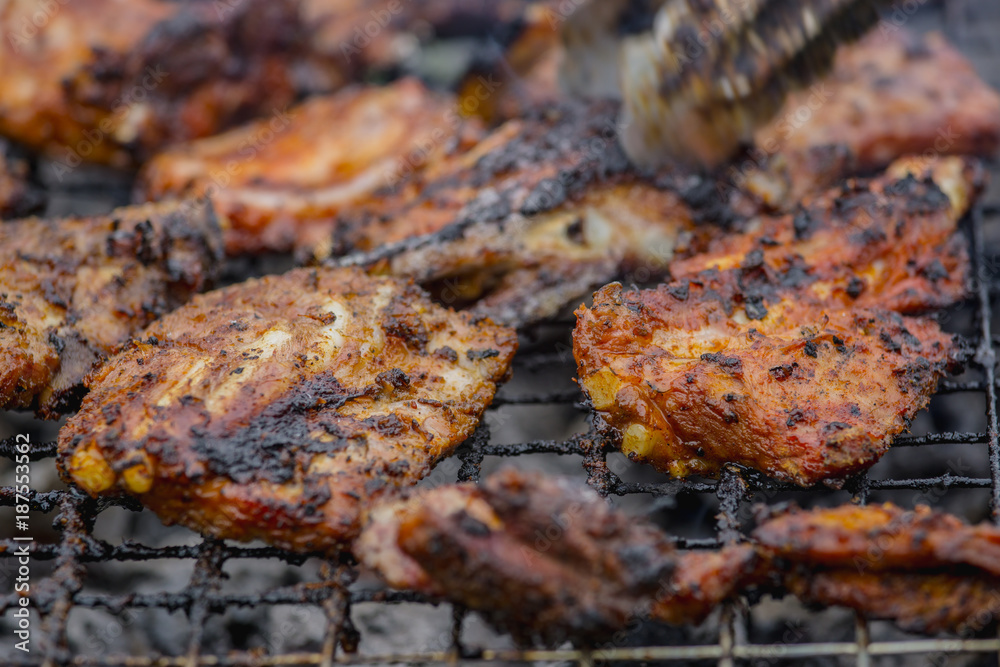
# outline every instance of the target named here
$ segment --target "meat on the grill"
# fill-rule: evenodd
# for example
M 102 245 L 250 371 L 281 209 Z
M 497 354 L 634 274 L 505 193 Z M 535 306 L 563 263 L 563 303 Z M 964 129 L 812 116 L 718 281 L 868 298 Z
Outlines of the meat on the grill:
M 753 190 L 769 205 L 789 210 L 807 195 L 833 185 L 845 177 L 881 169 L 902 156 L 927 154 L 994 156 L 1000 146 L 1000 95 L 978 76 L 972 65 L 941 34 L 918 35 L 887 21 L 860 40 L 839 46 L 831 72 L 808 87 L 790 94 L 772 120 L 754 133 L 750 148 L 716 173 L 720 189 Z M 621 4 L 592 2 L 579 5 L 556 7 L 563 35 L 549 35 L 549 48 L 539 60 L 563 59 L 563 83 L 570 91 L 606 95 L 618 90 L 616 59 L 620 33 L 650 28 L 632 13 L 621 14 Z M 698 37 L 704 23 L 682 40 L 691 55 L 701 54 L 705 46 L 689 41 Z M 637 84 L 648 74 L 647 68 L 633 68 L 629 78 Z M 558 100 L 561 91 L 552 83 L 547 96 L 535 95 L 539 99 Z M 626 105 L 638 106 L 636 90 L 628 90 L 633 99 Z M 563 42 L 567 42 L 571 57 L 562 56 Z M 703 11 L 717 11 L 706 2 Z M 743 6 L 753 8 L 763 3 L 755 2 Z M 616 17 L 623 19 L 615 33 Z
M 314 49 L 337 64 L 342 71 L 356 76 L 367 70 L 405 71 L 407 59 L 414 56 L 420 41 L 427 38 L 490 37 L 502 44 L 518 35 L 520 26 L 535 0 L 407 0 L 394 3 L 383 0 L 302 0 L 302 11 L 313 30 L 311 38 Z
M 886 504 L 864 506 L 849 505 L 811 510 L 792 509 L 777 512 L 763 520 L 753 533 L 753 540 L 769 558 L 782 558 L 799 564 L 823 568 L 849 568 L 864 572 L 952 569 L 968 566 L 1000 578 L 1000 528 L 987 524 L 969 525 L 956 516 L 933 510 L 923 504 L 909 511 L 887 502 Z
M 861 573 L 856 570 L 845 569 L 814 572 L 808 571 L 786 576 L 785 587 L 805 603 L 826 607 L 840 606 L 849 608 L 872 620 L 889 620 L 905 631 L 932 635 L 942 632 L 949 632 L 968 637 L 995 626 L 1000 605 L 1000 578 L 985 576 L 965 576 L 941 572 L 927 573 L 894 572 L 886 573 Z
M 802 201 L 795 212 L 773 216 L 761 216 L 748 224 L 745 232 L 718 236 L 710 241 L 707 251 L 673 263 L 670 270 L 675 279 L 690 277 L 708 269 L 726 270 L 763 265 L 796 280 L 797 285 L 823 299 L 854 307 L 882 307 L 910 314 L 949 306 L 966 297 L 969 265 L 965 239 L 956 233 L 958 223 L 968 210 L 982 185 L 982 170 L 978 162 L 962 157 L 938 158 L 904 158 L 893 163 L 886 172 L 873 180 L 853 179 L 815 197 Z
M 905 630 L 924 633 L 955 632 L 965 636 L 994 624 L 1000 592 L 1000 529 L 989 525 L 969 526 L 956 517 L 921 507 L 909 512 L 892 505 L 865 507 L 850 506 L 804 511 L 794 508 L 765 514 L 747 541 L 705 551 L 677 551 L 668 537 L 653 525 L 615 510 L 591 490 L 564 479 L 506 468 L 478 485 L 468 483 L 413 491 L 373 508 L 353 549 L 358 558 L 392 587 L 441 598 L 471 608 L 522 644 L 572 642 L 594 647 L 638 619 L 681 625 L 698 624 L 724 603 L 751 591 L 796 595 L 809 605 L 849 606 L 869 618 L 892 620 Z
M 164 519 L 219 538 L 262 541 L 294 551 L 336 551 L 356 534 L 361 511 L 390 490 L 414 484 L 472 433 L 500 383 L 507 378 L 517 343 L 515 332 L 486 320 L 442 309 L 411 283 L 387 278 L 372 278 L 356 270 L 298 269 L 283 275 L 255 279 L 203 295 L 151 325 L 88 380 L 91 391 L 79 412 L 59 434 L 60 467 L 65 476 L 93 495 L 130 493 Z
M 621 513 L 584 485 L 538 473 L 504 469 L 480 485 L 462 484 L 415 492 L 398 501 L 382 504 L 372 511 L 354 552 L 391 586 L 441 597 L 477 611 L 498 628 L 511 634 L 518 642 L 556 644 L 572 639 L 593 646 L 639 618 L 651 618 L 677 624 L 698 623 L 723 602 L 738 593 L 747 574 L 753 571 L 756 556 L 749 546 L 734 546 L 717 553 L 678 552 L 666 535 L 652 525 Z
M 412 171 L 421 169 L 448 153 L 466 148 L 482 136 L 479 123 L 463 120 L 451 95 L 433 93 L 416 80 L 405 79 L 387 87 L 354 87 L 330 96 L 317 96 L 283 113 L 251 123 L 225 133 L 170 148 L 148 163 L 139 178 L 139 198 L 158 200 L 168 197 L 210 196 L 226 226 L 226 249 L 229 254 L 287 251 L 295 247 L 308 247 L 336 233 L 338 213 L 352 205 L 367 203 Z
M 764 266 L 703 274 L 651 290 L 625 290 L 617 283 L 596 292 L 592 308 L 580 308 L 573 342 L 580 383 L 602 423 L 631 460 L 646 462 L 675 476 L 716 475 L 728 462 L 748 466 L 783 481 L 806 486 L 839 480 L 872 466 L 887 449 L 892 437 L 906 429 L 914 415 L 926 405 L 945 371 L 959 364 L 962 350 L 934 321 L 904 317 L 887 310 L 852 308 L 811 297 L 807 289 L 785 287 L 788 276 L 777 276 Z
M 747 231 L 717 240 L 707 252 L 671 266 L 680 279 L 650 291 L 625 291 L 617 284 L 597 292 L 593 308 L 579 309 L 574 344 L 581 385 L 601 419 L 628 455 L 677 476 L 714 475 L 728 462 L 750 466 L 783 481 L 806 485 L 838 480 L 872 466 L 917 412 L 925 407 L 944 373 L 960 364 L 964 350 L 933 321 L 897 315 L 949 305 L 964 296 L 968 270 L 967 250 L 954 228 L 975 194 L 977 169 L 960 158 L 926 159 L 900 160 L 881 180 L 850 182 L 805 204 L 796 214 L 752 221 Z
M 612 279 L 635 270 L 641 281 L 664 275 L 677 250 L 697 245 L 696 237 L 710 233 L 710 227 L 696 231 L 690 209 L 680 196 L 632 172 L 615 139 L 614 104 L 564 104 L 505 124 L 470 150 L 450 156 L 340 216 L 341 227 L 313 251 L 314 259 L 364 264 L 370 271 L 413 278 L 449 304 L 468 306 L 475 312 L 517 325 L 548 317 Z
M 231 125 L 287 108 L 300 93 L 335 85 L 326 65 L 314 57 L 310 45 L 310 30 L 300 14 L 299 0 L 241 0 L 237 2 L 211 2 L 207 0 L 75 0 L 44 8 L 34 0 L 11 0 L 0 5 L 0 25 L 4 25 L 4 38 L 0 44 L 0 133 L 55 158 L 55 175 L 63 175 L 85 161 L 125 167 L 141 161 L 166 144 L 211 135 Z
M 819 185 L 831 186 L 846 175 L 880 170 L 895 160 L 906 155 L 974 155 L 987 158 L 995 156 L 1000 146 L 1000 95 L 978 76 L 972 65 L 939 34 L 917 35 L 890 24 L 883 24 L 858 43 L 840 48 L 832 73 L 808 89 L 792 94 L 772 123 L 757 132 L 749 164 L 740 162 L 725 170 L 733 182 L 739 183 L 742 170 L 752 173 L 758 163 L 776 162 L 767 169 L 786 174 L 790 185 L 784 200 L 793 205 Z
M 13 155 L 8 143 L 0 138 L 0 219 L 15 218 L 25 216 L 36 212 L 42 207 L 44 200 L 38 190 L 30 181 L 29 167 L 25 160 Z
M 880 506 L 848 506 L 808 511 L 793 509 L 764 521 L 751 536 L 762 558 L 772 563 L 787 590 L 809 604 L 850 607 L 867 618 L 891 620 L 907 631 L 926 633 L 955 632 L 965 637 L 995 625 L 1000 601 L 1000 528 L 986 524 L 971 526 L 956 517 L 921 506 L 909 511 L 887 503 Z
M 205 202 L 185 202 L 121 208 L 107 215 L 87 218 L 46 219 L 32 218 L 0 223 L 0 409 L 36 409 L 41 416 L 53 417 L 76 408 L 83 393 L 83 378 L 101 361 L 151 321 L 180 305 L 212 283 L 221 257 L 221 232 L 211 207 Z
M 655 166 L 671 161 L 714 168 L 733 156 L 741 144 L 752 142 L 754 131 L 771 120 L 790 90 L 809 84 L 826 73 L 834 58 L 838 44 L 855 40 L 880 20 L 875 0 L 723 0 L 691 2 L 684 0 L 662 3 L 649 32 L 623 41 L 621 52 L 621 86 L 623 97 L 623 143 L 636 163 Z M 620 0 L 618 6 L 629 7 L 632 0 Z

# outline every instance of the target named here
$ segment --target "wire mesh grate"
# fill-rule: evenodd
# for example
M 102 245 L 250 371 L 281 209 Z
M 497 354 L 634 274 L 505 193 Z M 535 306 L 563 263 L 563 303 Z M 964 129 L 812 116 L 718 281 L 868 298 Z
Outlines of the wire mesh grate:
M 220 590 L 225 562 L 242 559 L 272 559 L 298 567 L 310 557 L 267 547 L 243 547 L 207 539 L 193 546 L 151 547 L 129 541 L 113 546 L 92 536 L 97 515 L 111 507 L 139 510 L 134 500 L 94 500 L 73 489 L 31 492 L 31 512 L 54 514 L 61 541 L 31 546 L 32 560 L 51 563 L 51 571 L 33 590 L 32 603 L 40 618 L 39 654 L 11 657 L 11 665 L 191 666 L 200 665 L 309 665 L 409 663 L 448 663 L 456 660 L 492 662 L 628 662 L 708 660 L 728 665 L 774 657 L 773 645 L 746 642 L 746 608 L 731 604 L 721 612 L 718 641 L 712 644 L 644 647 L 619 646 L 589 652 L 565 649 L 546 650 L 480 649 L 463 644 L 464 610 L 454 609 L 449 649 L 373 656 L 345 652 L 358 644 L 351 622 L 351 606 L 363 603 L 426 603 L 419 594 L 352 589 L 356 571 L 347 563 L 324 563 L 320 581 L 280 586 L 261 593 L 237 593 Z M 555 454 L 579 459 L 592 487 L 606 495 L 623 497 L 638 494 L 673 497 L 680 493 L 715 495 L 719 508 L 715 537 L 679 539 L 682 548 L 710 548 L 741 539 L 740 516 L 750 495 L 763 493 L 768 498 L 793 488 L 731 468 L 717 480 L 672 480 L 633 482 L 622 479 L 607 463 L 611 448 L 593 431 L 566 439 L 496 444 L 486 423 L 458 452 L 457 481 L 478 481 L 487 457 L 509 458 L 532 454 Z M 1000 291 L 1000 282 L 979 279 L 972 301 L 976 314 L 976 355 L 970 365 L 980 377 L 973 381 L 949 382 L 944 392 L 985 395 L 987 426 L 985 432 L 943 432 L 901 437 L 896 445 L 920 449 L 959 444 L 985 446 L 989 451 L 989 474 L 959 475 L 947 471 L 937 476 L 873 479 L 864 474 L 848 485 L 857 502 L 866 502 L 870 494 L 879 490 L 988 489 L 992 517 L 1000 521 L 1000 441 L 996 398 L 996 339 L 992 331 L 992 301 Z M 180 656 L 74 656 L 66 636 L 68 614 L 72 608 L 102 609 L 116 614 L 126 609 L 156 608 L 186 613 L 193 632 Z M 251 651 L 221 655 L 203 651 L 203 631 L 208 617 L 234 608 L 284 604 L 320 606 L 328 623 L 321 652 L 266 655 Z M 1000 639 L 919 639 L 870 641 L 867 624 L 858 620 L 856 641 L 794 644 L 782 646 L 782 659 L 829 657 L 851 658 L 861 665 L 878 656 L 925 654 L 993 653 L 1000 657 Z M 196 562 L 188 586 L 178 592 L 119 594 L 84 591 L 84 570 L 89 563 L 152 561 L 159 559 L 186 559 Z M 968 224 L 977 271 L 985 266 L 985 216 L 980 208 L 969 217 Z M 580 398 L 546 392 L 501 400 L 500 405 L 559 405 Z M 565 363 L 564 355 L 530 354 L 517 362 L 523 373 Z M 37 461 L 54 456 L 53 442 L 34 447 L 31 457 Z M 14 489 L 0 487 L 0 506 L 14 505 Z M 12 558 L 15 542 L 2 540 L 0 558 Z M 13 457 L 13 440 L 0 441 L 0 456 Z M 4 612 L 18 602 L 12 593 L 0 598 Z
M 108 510 L 141 511 L 139 504 L 129 499 L 93 500 L 75 489 L 32 490 L 29 501 L 34 526 L 52 521 L 58 540 L 30 544 L 31 562 L 46 569 L 33 578 L 31 601 L 38 629 L 35 652 L 5 657 L 5 664 L 29 666 L 130 667 L 267 666 L 415 663 L 427 664 L 540 662 L 589 665 L 608 662 L 625 664 L 713 662 L 723 666 L 830 659 L 866 666 L 886 657 L 978 655 L 995 664 L 1000 658 L 1000 637 L 963 638 L 881 637 L 864 621 L 856 617 L 851 640 L 784 642 L 777 653 L 775 643 L 754 640 L 750 615 L 758 600 L 730 604 L 720 611 L 715 635 L 708 641 L 646 642 L 639 646 L 619 645 L 588 651 L 565 648 L 542 650 L 482 647 L 467 638 L 468 613 L 453 607 L 445 644 L 438 648 L 375 654 L 357 653 L 360 638 L 352 613 L 360 605 L 434 604 L 419 595 L 356 586 L 358 573 L 350 562 L 323 562 L 317 579 L 277 585 L 260 592 L 231 591 L 224 586 L 226 564 L 241 561 L 269 561 L 300 569 L 315 556 L 256 546 L 241 546 L 208 539 L 192 545 L 152 546 L 129 540 L 113 545 L 93 535 L 96 520 Z M 976 278 L 972 299 L 962 309 L 972 316 L 968 326 L 957 327 L 976 351 L 965 378 L 943 382 L 938 394 L 981 399 L 985 407 L 985 428 L 973 431 L 939 430 L 897 438 L 893 448 L 923 452 L 944 447 L 968 446 L 987 450 L 988 466 L 968 471 L 944 471 L 934 475 L 859 476 L 846 486 L 854 501 L 864 503 L 877 493 L 908 491 L 936 497 L 960 488 L 988 493 L 991 518 L 1000 524 L 1000 419 L 998 415 L 996 362 L 1000 333 L 994 332 L 993 304 L 1000 292 L 993 256 L 1000 256 L 1000 248 L 987 230 L 1000 224 L 1000 202 L 988 200 L 972 212 L 962 227 L 969 235 Z M 566 439 L 526 440 L 510 444 L 497 442 L 488 420 L 458 452 L 454 480 L 478 481 L 490 459 L 514 459 L 530 455 L 555 455 L 578 461 L 588 483 L 601 494 L 613 497 L 675 498 L 684 494 L 709 498 L 718 509 L 712 537 L 677 537 L 681 548 L 704 549 L 743 539 L 741 520 L 755 498 L 770 501 L 803 491 L 734 468 L 725 471 L 718 481 L 626 478 L 609 460 L 613 450 L 598 434 L 586 430 Z M 68 633 L 68 619 L 73 609 L 102 610 L 115 615 L 128 610 L 161 610 L 186 615 L 190 632 L 183 646 L 170 655 L 159 653 L 88 656 L 76 654 Z M 315 651 L 232 650 L 222 653 L 212 650 L 205 628 L 212 617 L 235 609 L 285 606 L 311 606 L 321 610 L 324 627 Z M 192 575 L 180 590 L 123 594 L 94 590 L 86 585 L 88 565 L 96 564 L 179 561 L 193 563 Z M 537 338 L 563 337 L 521 354 L 516 363 L 517 374 L 575 372 L 565 337 L 573 323 L 564 321 L 547 324 Z M 579 409 L 582 396 L 577 390 L 520 390 L 503 390 L 490 412 L 521 408 Z M 55 443 L 34 443 L 31 461 L 49 461 L 55 454 Z M 950 2 L 946 14 L 953 21 L 972 22 L 964 2 Z M 0 566 L 13 560 L 16 542 L 0 539 Z M 0 592 L 0 615 L 18 604 L 10 589 Z M 1 486 L 0 509 L 15 505 L 15 489 Z M 14 458 L 14 438 L 0 441 L 0 458 Z

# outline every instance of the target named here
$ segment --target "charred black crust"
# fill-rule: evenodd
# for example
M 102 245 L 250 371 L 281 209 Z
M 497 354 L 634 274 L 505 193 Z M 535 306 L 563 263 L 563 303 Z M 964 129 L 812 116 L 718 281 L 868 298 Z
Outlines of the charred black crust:
M 296 95 L 294 69 L 309 57 L 310 28 L 302 21 L 297 0 L 242 0 L 238 2 L 211 2 L 207 0 L 185 0 L 177 3 L 178 10 L 152 27 L 132 48 L 122 53 L 95 47 L 92 59 L 63 83 L 68 102 L 72 107 L 95 108 L 114 113 L 125 95 L 137 90 L 145 90 L 151 117 L 136 140 L 118 145 L 137 162 L 146 160 L 165 143 L 195 138 L 177 117 L 193 93 L 211 86 L 229 86 L 229 99 L 218 106 L 219 118 L 215 130 L 220 131 L 291 103 Z M 284 68 L 282 86 L 275 85 L 279 80 L 275 63 Z M 115 141 L 109 134 L 105 141 Z
M 61 324 L 37 333 L 61 362 L 49 380 L 47 400 L 33 403 L 40 416 L 51 418 L 76 409 L 85 391 L 82 384 L 85 375 L 125 340 L 113 340 L 110 345 L 86 338 L 76 324 L 94 316 L 126 321 L 134 333 L 157 317 L 183 304 L 194 294 L 212 285 L 222 257 L 221 229 L 208 202 L 191 202 L 119 209 L 106 218 L 50 220 L 32 218 L 9 223 L 5 227 L 13 241 L 0 251 L 0 259 L 6 254 L 7 280 L 16 285 L 21 278 L 19 264 L 27 264 L 43 276 L 34 289 L 49 304 L 62 312 Z M 77 285 L 78 275 L 85 270 L 99 270 L 104 267 L 115 267 L 120 276 L 105 285 L 101 296 L 116 304 L 117 311 L 94 310 L 93 294 L 86 292 L 90 285 Z M 126 295 L 137 288 L 146 290 L 139 308 L 127 309 L 124 301 L 115 303 L 116 295 Z M 4 302 L 12 318 L 19 318 L 21 300 Z M 40 244 L 36 252 L 24 252 L 17 238 Z M 82 286 L 85 296 L 78 301 L 76 295 Z M 0 395 L 0 405 L 12 397 Z

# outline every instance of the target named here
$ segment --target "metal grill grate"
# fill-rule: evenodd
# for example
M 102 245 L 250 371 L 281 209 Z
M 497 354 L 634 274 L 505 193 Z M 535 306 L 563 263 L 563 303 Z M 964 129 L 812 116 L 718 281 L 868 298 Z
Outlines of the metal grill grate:
M 224 564 L 241 560 L 268 560 L 299 569 L 310 558 L 271 548 L 243 547 L 206 539 L 193 546 L 153 547 L 130 541 L 114 546 L 93 536 L 98 515 L 113 507 L 141 511 L 135 501 L 94 501 L 74 489 L 35 490 L 30 497 L 33 527 L 52 521 L 59 538 L 52 543 L 32 542 L 32 603 L 35 616 L 32 654 L 10 653 L 4 664 L 145 667 L 194 667 L 200 665 L 240 665 L 267 666 L 410 663 L 501 662 L 550 662 L 587 665 L 607 661 L 625 663 L 710 661 L 726 666 L 830 658 L 867 667 L 885 656 L 979 656 L 995 665 L 1000 658 L 1000 638 L 944 639 L 910 637 L 876 640 L 870 625 L 857 618 L 851 641 L 763 642 L 752 639 L 749 615 L 756 602 L 727 606 L 720 612 L 717 634 L 708 640 L 647 642 L 638 647 L 624 645 L 590 652 L 569 649 L 521 651 L 503 648 L 479 648 L 467 638 L 465 611 L 454 609 L 447 647 L 436 650 L 374 655 L 354 653 L 360 639 L 352 621 L 352 608 L 362 603 L 428 603 L 418 595 L 362 589 L 354 584 L 357 574 L 349 563 L 323 563 L 318 580 L 277 586 L 260 593 L 224 592 Z M 920 453 L 953 446 L 971 446 L 988 451 L 988 466 L 963 475 L 949 470 L 932 476 L 858 477 L 847 486 L 855 501 L 864 503 L 875 493 L 909 491 L 939 498 L 953 490 L 970 489 L 988 494 L 992 519 L 1000 524 L 1000 421 L 998 417 L 996 363 L 1000 335 L 994 332 L 993 304 L 1000 292 L 994 257 L 1000 255 L 1000 235 L 989 234 L 991 224 L 1000 228 L 1000 202 L 987 200 L 962 225 L 970 238 L 977 280 L 972 300 L 954 313 L 956 324 L 968 316 L 968 325 L 955 327 L 968 338 L 977 352 L 965 378 L 943 383 L 940 394 L 976 397 L 986 405 L 985 429 L 969 432 L 936 432 L 898 437 L 894 449 L 909 448 Z M 821 490 L 806 492 L 729 469 L 716 481 L 634 481 L 609 461 L 610 449 L 594 433 L 583 433 L 565 440 L 539 440 L 506 445 L 495 442 L 488 419 L 458 454 L 457 480 L 478 480 L 487 461 L 536 454 L 560 455 L 581 462 L 589 483 L 603 494 L 624 498 L 644 493 L 657 499 L 688 495 L 709 499 L 705 506 L 718 507 L 715 536 L 680 539 L 683 548 L 711 548 L 741 538 L 740 527 L 752 497 L 773 501 L 794 493 L 825 498 L 834 492 Z M 115 655 L 88 657 L 75 655 L 66 630 L 73 609 L 100 609 L 116 615 L 131 609 L 159 609 L 186 614 L 191 631 L 174 655 Z M 249 650 L 219 654 L 206 648 L 205 628 L 210 617 L 235 609 L 285 605 L 309 606 L 323 610 L 325 628 L 317 651 L 289 653 Z M 91 590 L 86 584 L 88 564 L 178 560 L 194 563 L 192 576 L 182 590 L 124 595 Z M 571 322 L 558 322 L 532 334 L 549 342 L 521 355 L 516 363 L 516 377 L 544 373 L 571 377 L 575 371 L 566 341 Z M 491 411 L 528 407 L 564 410 L 582 398 L 576 390 L 503 390 Z M 952 2 L 946 14 L 964 31 L 973 20 L 966 2 Z M 43 461 L 55 455 L 55 444 L 33 444 L 32 461 Z M 0 539 L 0 567 L 13 560 L 14 540 Z M 18 602 L 10 587 L 0 592 L 0 612 L 7 612 Z M 5 485 L 0 488 L 0 509 L 15 505 L 14 489 Z M 0 442 L 0 457 L 13 458 L 14 438 Z M 0 657 L 14 641 L 9 634 L 0 639 Z

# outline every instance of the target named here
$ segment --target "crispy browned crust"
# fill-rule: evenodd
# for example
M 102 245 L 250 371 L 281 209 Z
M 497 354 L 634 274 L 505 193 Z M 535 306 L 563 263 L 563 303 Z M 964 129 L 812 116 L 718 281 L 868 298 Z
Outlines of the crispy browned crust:
M 0 219 L 21 217 L 39 211 L 44 204 L 44 200 L 37 188 L 29 182 L 29 167 L 25 161 L 13 155 L 8 143 L 0 139 Z
M 212 284 L 221 256 L 221 233 L 211 208 L 206 202 L 187 202 L 124 208 L 94 218 L 42 219 L 33 218 L 0 223 L 0 408 L 33 408 L 47 418 L 75 409 L 83 393 L 82 379 L 91 369 L 131 336 L 154 319 L 187 301 L 193 294 Z
M 751 544 L 729 545 L 718 551 L 693 551 L 683 553 L 679 556 L 677 566 L 666 587 L 656 593 L 650 612 L 651 618 L 675 625 L 688 625 L 701 623 L 724 602 L 737 598 L 747 587 L 756 584 L 764 572 L 760 558 Z
M 644 282 L 665 275 L 675 255 L 703 247 L 712 230 L 695 226 L 689 207 L 675 194 L 638 181 L 625 184 L 595 187 L 591 192 L 550 212 L 472 225 L 453 236 L 446 231 L 429 242 L 373 265 L 373 272 L 412 277 L 428 288 L 439 300 L 517 327 L 556 315 L 608 281 L 627 275 Z
M 316 97 L 283 113 L 234 129 L 224 134 L 176 146 L 160 154 L 144 168 L 139 180 L 138 197 L 151 200 L 173 197 L 209 196 L 226 222 L 226 250 L 231 255 L 269 251 L 287 251 L 297 246 L 307 247 L 331 235 L 337 226 L 337 214 L 350 206 L 370 202 L 379 190 L 395 185 L 404 176 L 455 151 L 465 150 L 483 135 L 479 124 L 461 119 L 451 96 L 434 93 L 412 78 L 384 87 L 355 87 L 331 96 Z
M 414 493 L 400 500 L 375 507 L 354 549 L 359 558 L 391 586 L 444 598 L 476 610 L 502 631 L 510 632 L 520 643 L 558 643 L 568 640 L 591 645 L 599 643 L 637 618 L 649 618 L 677 625 L 699 624 L 722 603 L 737 596 L 758 578 L 758 557 L 752 545 L 735 545 L 716 552 L 676 552 L 668 538 L 652 525 L 621 513 L 580 483 L 507 468 L 479 485 L 460 484 Z
M 948 631 L 966 635 L 991 626 L 1000 610 L 1000 530 L 992 526 L 968 526 L 956 517 L 920 507 L 910 513 L 892 505 L 865 507 L 850 506 L 804 511 L 794 508 L 766 516 L 747 544 L 733 544 L 716 551 L 677 552 L 657 528 L 613 509 L 589 489 L 564 479 L 507 469 L 478 485 L 462 484 L 411 492 L 369 511 L 364 529 L 353 547 L 358 558 L 391 586 L 445 599 L 476 610 L 499 629 L 523 644 L 564 642 L 596 646 L 637 617 L 679 625 L 699 624 L 723 604 L 748 591 L 793 593 L 808 604 L 851 607 L 868 618 L 893 620 L 906 631 L 930 633 Z
M 983 183 L 982 167 L 974 160 L 955 158 L 905 158 L 894 163 L 886 173 L 873 180 L 853 180 L 800 204 L 796 212 L 778 216 L 764 216 L 752 222 L 745 232 L 716 237 L 705 252 L 670 265 L 674 278 L 688 277 L 710 268 L 726 270 L 743 266 L 763 265 L 794 279 L 799 287 L 809 286 L 817 295 L 851 307 L 883 307 L 909 314 L 945 307 L 965 297 L 970 266 L 965 241 L 955 233 L 960 218 L 966 213 Z
M 60 433 L 60 465 L 64 475 L 93 494 L 131 492 L 168 523 L 178 523 L 215 537 L 266 542 L 296 551 L 334 551 L 356 535 L 360 510 L 387 491 L 415 483 L 472 433 L 500 383 L 507 377 L 517 342 L 515 332 L 465 314 L 455 314 L 431 303 L 419 289 L 403 281 L 369 277 L 355 270 L 302 269 L 209 292 L 155 323 L 89 380 L 91 391 L 81 410 Z
M 554 209 L 582 195 L 590 186 L 623 178 L 631 170 L 615 139 L 615 105 L 611 103 L 569 103 L 545 110 L 537 110 L 526 117 L 506 123 L 469 150 L 456 153 L 396 183 L 365 206 L 359 206 L 341 216 L 342 227 L 327 243 L 313 250 L 316 259 L 368 250 L 449 229 L 454 235 L 470 224 L 502 221 L 514 215 L 531 216 Z
M 446 487 L 419 494 L 397 504 L 379 507 L 355 548 L 360 557 L 392 585 L 438 594 L 479 612 L 496 627 L 512 634 L 519 643 L 558 644 L 571 638 L 592 644 L 610 635 L 647 610 L 652 594 L 667 586 L 677 560 L 673 545 L 658 529 L 615 510 L 591 490 L 567 480 L 508 469 L 488 478 L 482 486 L 466 485 Z
M 769 558 L 779 557 L 810 566 L 851 568 L 861 572 L 891 570 L 924 570 L 942 568 L 953 570 L 961 566 L 973 567 L 991 575 L 1000 576 L 1000 528 L 986 524 L 970 526 L 955 516 L 933 511 L 924 505 L 909 511 L 888 503 L 883 505 L 863 506 L 847 505 L 835 508 L 805 511 L 795 508 L 767 519 L 754 532 L 752 538 Z
M 716 474 L 728 461 L 751 467 L 775 478 L 805 486 L 843 478 L 871 466 L 886 451 L 892 436 L 906 429 L 911 418 L 926 405 L 942 374 L 959 360 L 960 348 L 933 321 L 903 317 L 883 310 L 843 309 L 835 303 L 812 298 L 806 289 L 783 286 L 764 266 L 702 275 L 647 291 L 626 291 L 616 283 L 596 292 L 593 307 L 578 310 L 574 341 L 580 383 L 598 414 L 629 457 L 677 476 Z
M 806 603 L 827 606 L 842 606 L 856 610 L 866 618 L 892 621 L 905 631 L 928 634 L 951 632 L 967 637 L 995 626 L 1000 612 L 1000 579 L 992 577 L 973 577 L 949 574 L 881 573 L 863 573 L 847 570 L 797 573 L 786 578 L 788 589 Z
M 0 132 L 36 149 L 50 153 L 66 169 L 73 169 L 81 160 L 124 166 L 143 160 L 165 144 L 209 135 L 258 115 L 287 107 L 302 90 L 304 78 L 310 88 L 331 85 L 326 73 L 311 65 L 309 31 L 300 16 L 298 0 L 242 0 L 238 2 L 142 0 L 83 0 L 59 4 L 41 29 L 32 25 L 32 17 L 41 10 L 34 0 L 13 0 L 0 9 L 0 21 L 6 28 L 0 51 Z
M 765 515 L 751 538 L 759 554 L 788 590 L 809 604 L 851 607 L 866 618 L 892 620 L 904 630 L 923 633 L 952 632 L 967 636 L 995 625 L 1000 607 L 1000 528 L 986 524 L 971 526 L 954 516 L 932 510 L 924 505 L 909 511 L 888 503 L 874 506 L 846 506 L 808 510 L 793 508 Z
M 375 272 L 414 278 L 450 305 L 461 306 L 517 326 L 553 315 L 602 284 L 634 270 L 642 281 L 664 274 L 676 250 L 694 245 L 692 212 L 679 196 L 640 178 L 629 169 L 614 136 L 614 104 L 564 105 L 505 124 L 471 149 L 439 161 L 365 204 L 342 214 L 339 232 L 314 251 L 314 260 L 332 256 L 329 262 L 359 264 Z M 357 253 L 338 261 L 336 257 L 351 252 Z
M 903 155 L 963 155 L 994 156 L 1000 146 L 1000 95 L 978 76 L 970 63 L 939 34 L 916 36 L 885 22 L 857 44 L 840 49 L 832 74 L 812 88 L 792 95 L 770 125 L 757 132 L 755 144 L 767 154 L 782 153 L 792 184 L 787 201 L 794 202 L 819 185 L 831 185 L 848 173 L 880 169 Z

